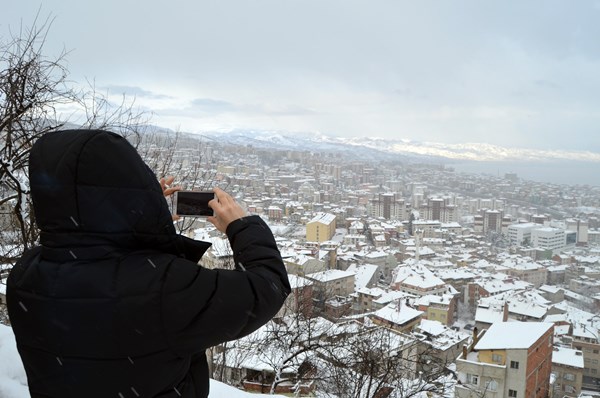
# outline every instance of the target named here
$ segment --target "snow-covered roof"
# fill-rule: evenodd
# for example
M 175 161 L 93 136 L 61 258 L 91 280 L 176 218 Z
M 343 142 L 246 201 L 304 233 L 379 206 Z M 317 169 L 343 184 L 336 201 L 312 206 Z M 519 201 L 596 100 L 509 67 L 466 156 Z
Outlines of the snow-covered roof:
M 377 317 L 398 325 L 402 325 L 407 323 L 415 319 L 423 314 L 423 312 L 412 308 L 400 302 L 391 303 L 372 314 Z
M 423 319 L 418 327 L 422 331 L 427 333 L 433 336 L 437 336 L 445 332 L 448 329 L 445 325 L 438 321 Z
M 495 322 L 491 326 L 475 346 L 475 350 L 508 349 L 527 349 L 533 345 L 541 336 L 554 326 L 552 323 L 534 322 Z
M 407 285 L 420 287 L 425 289 L 445 285 L 444 281 L 436 276 L 427 268 L 420 264 L 415 264 L 411 265 L 400 265 L 394 270 L 395 274 L 394 283 L 402 283 Z
M 291 288 L 294 289 L 312 285 L 314 283 L 306 278 L 292 274 L 288 274 L 288 279 L 290 283 Z
M 539 287 L 539 290 L 545 292 L 553 294 L 555 294 L 561 291 L 562 289 L 558 287 L 550 285 L 543 285 Z
M 358 289 L 366 287 L 373 278 L 378 269 L 378 266 L 373 264 L 365 264 L 361 265 L 351 264 L 346 271 L 351 272 L 355 274 L 355 288 Z
M 496 322 L 503 322 L 503 307 L 495 306 L 483 306 L 481 305 L 477 307 L 475 315 L 475 321 L 483 323 L 492 324 Z
M 417 328 L 420 332 L 429 336 L 426 342 L 433 347 L 440 350 L 446 350 L 462 342 L 464 342 L 469 338 L 469 334 L 456 331 L 437 321 L 423 319 Z
M 316 258 L 315 257 L 306 255 L 307 254 L 296 253 L 294 256 L 285 258 L 285 261 L 302 266 L 312 260 L 316 260 Z
M 444 269 L 440 269 L 436 271 L 436 275 L 442 279 L 446 280 L 450 280 L 465 279 L 475 278 L 476 274 L 475 274 L 468 269 L 461 267 L 462 268 Z
M 432 304 L 438 304 L 449 305 L 451 302 L 454 296 L 453 294 L 444 294 L 442 295 L 426 295 L 416 299 L 415 304 L 418 305 L 423 305 L 428 306 Z
M 330 270 L 322 271 L 306 275 L 307 278 L 318 281 L 323 282 L 327 282 L 339 279 L 350 277 L 354 277 L 356 275 L 352 272 L 340 270 L 332 269 Z
M 492 295 L 508 291 L 520 290 L 525 289 L 533 285 L 529 283 L 524 281 L 510 279 L 504 280 L 495 279 L 493 280 L 487 280 L 483 279 L 475 282 Z
M 584 369 L 584 360 L 582 351 L 569 348 L 559 347 L 554 347 L 552 355 L 552 363 L 555 364 L 564 365 Z
M 329 213 L 319 213 L 308 223 L 314 223 L 318 222 L 324 224 L 331 224 L 336 218 L 337 217 L 333 214 Z
M 383 251 L 374 251 L 366 254 L 364 257 L 370 259 L 374 259 L 378 258 L 387 257 L 388 255 L 389 254 Z
M 375 303 L 380 305 L 384 305 L 400 298 L 415 297 L 404 292 L 393 290 L 388 290 L 382 292 L 380 297 L 377 299 L 372 301 Z

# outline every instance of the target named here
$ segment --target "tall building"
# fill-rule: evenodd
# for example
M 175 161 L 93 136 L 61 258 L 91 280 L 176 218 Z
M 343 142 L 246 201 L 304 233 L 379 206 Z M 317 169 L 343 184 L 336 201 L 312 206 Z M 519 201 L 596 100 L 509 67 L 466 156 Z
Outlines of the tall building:
M 336 215 L 329 213 L 320 213 L 311 220 L 311 221 L 307 223 L 306 228 L 306 240 L 309 242 L 323 242 L 329 240 L 334 236 L 336 227 Z
M 444 199 L 440 198 L 429 198 L 426 203 L 420 207 L 421 218 L 427 220 L 437 220 L 441 222 L 446 223 L 458 221 L 458 210 L 457 206 L 447 203 Z
M 409 218 L 410 204 L 405 203 L 405 200 L 395 193 L 379 193 L 377 197 L 369 200 L 368 207 L 369 214 L 373 217 L 382 217 L 388 220 L 395 219 L 402 220 L 406 220 Z
M 520 322 L 496 322 L 490 328 L 478 334 L 474 331 L 474 340 L 470 347 L 464 347 L 462 355 L 457 359 L 456 363 L 459 383 L 456 385 L 455 392 L 457 398 L 474 398 L 478 397 L 495 398 L 505 397 L 514 398 L 547 398 L 550 394 L 550 378 L 552 366 L 553 340 L 554 325 L 550 323 Z
M 492 231 L 499 232 L 507 232 L 510 224 L 510 217 L 504 215 L 502 210 L 494 210 L 484 209 L 480 211 L 480 214 L 474 217 L 474 227 L 475 231 L 485 234 Z
M 577 238 L 577 245 L 586 245 L 588 242 L 588 222 L 578 219 L 567 219 L 566 222 L 566 229 L 570 231 L 575 231 Z

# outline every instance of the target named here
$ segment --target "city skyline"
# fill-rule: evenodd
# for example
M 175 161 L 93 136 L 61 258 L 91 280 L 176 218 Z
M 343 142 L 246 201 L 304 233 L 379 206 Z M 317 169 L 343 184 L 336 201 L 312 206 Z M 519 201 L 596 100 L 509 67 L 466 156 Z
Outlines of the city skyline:
M 23 2 L 6 7 L 0 20 L 2 38 L 32 24 L 39 12 L 38 23 L 49 17 L 52 21 L 43 52 L 50 57 L 66 49 L 69 80 L 80 83 L 90 82 L 116 102 L 126 93 L 141 108 L 153 114 L 152 123 L 189 132 L 226 131 L 237 128 L 321 133 L 337 136 L 365 136 L 456 144 L 477 142 L 532 149 L 600 152 L 600 139 L 597 130 L 600 80 L 597 75 L 600 46 L 596 41 L 600 28 L 595 22 L 600 11 L 599 1 L 571 3 L 532 1 L 524 4 L 516 1 L 486 4 L 470 1 L 447 3 L 419 2 L 287 2 L 265 1 L 250 3 L 231 0 L 217 3 L 182 1 L 166 4 L 150 1 L 144 7 L 111 1 L 99 4 L 52 0 L 41 2 Z

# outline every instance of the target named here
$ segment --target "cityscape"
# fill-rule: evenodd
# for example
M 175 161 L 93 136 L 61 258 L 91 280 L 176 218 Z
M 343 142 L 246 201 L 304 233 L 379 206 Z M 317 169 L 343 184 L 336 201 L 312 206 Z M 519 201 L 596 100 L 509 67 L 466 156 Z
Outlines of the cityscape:
M 371 333 L 380 327 L 399 336 L 404 351 L 417 350 L 420 358 L 436 358 L 431 362 L 452 370 L 452 377 L 440 375 L 438 367 L 417 361 L 404 371 L 405 379 L 432 372 L 438 380 L 444 376 L 443 388 L 437 388 L 437 396 L 478 397 L 599 396 L 600 258 L 600 187 L 560 185 L 524 180 L 512 172 L 501 176 L 460 173 L 449 166 L 422 163 L 417 160 L 370 161 L 322 150 L 276 150 L 266 147 L 225 144 L 212 137 L 179 134 L 159 140 L 164 146 L 141 144 L 138 148 L 155 170 L 185 177 L 178 182 L 186 189 L 207 189 L 216 185 L 232 193 L 248 212 L 263 217 L 274 232 L 294 289 L 281 313 L 272 323 L 282 323 L 295 313 L 327 324 L 327 334 L 334 328 L 354 329 L 354 333 Z M 323 355 L 316 346 L 309 350 L 319 361 L 309 355 L 271 362 L 265 354 L 248 362 L 247 353 L 257 347 L 244 340 L 214 354 L 214 376 L 250 391 L 325 395 L 321 384 Z M 201 219 L 178 221 L 182 233 L 214 244 L 200 264 L 210 268 L 230 265 L 232 255 L 223 236 Z M 402 387 L 386 381 L 373 395 L 346 395 L 350 396 L 387 396 Z M 322 336 L 316 334 L 305 339 L 322 341 Z M 275 376 L 285 368 L 285 377 Z

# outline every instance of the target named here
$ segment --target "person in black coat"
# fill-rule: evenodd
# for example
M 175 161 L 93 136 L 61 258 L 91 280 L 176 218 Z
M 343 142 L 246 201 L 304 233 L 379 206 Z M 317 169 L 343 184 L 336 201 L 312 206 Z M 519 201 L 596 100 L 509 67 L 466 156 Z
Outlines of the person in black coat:
M 196 264 L 210 244 L 177 235 L 161 186 L 152 172 L 129 143 L 119 135 L 104 131 L 68 130 L 43 135 L 31 149 L 29 174 L 36 221 L 41 231 L 40 246 L 27 251 L 13 268 L 7 282 L 7 300 L 9 316 L 26 372 L 31 396 L 48 398 L 207 397 L 209 390 L 208 371 L 205 350 L 211 346 L 247 335 L 262 326 L 277 313 L 290 291 L 286 270 L 269 227 L 257 216 L 246 216 L 241 207 L 224 191 L 215 188 L 216 199 L 209 202 L 216 215 L 207 219 L 230 238 L 236 270 L 207 269 Z

